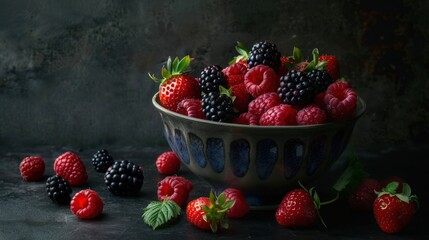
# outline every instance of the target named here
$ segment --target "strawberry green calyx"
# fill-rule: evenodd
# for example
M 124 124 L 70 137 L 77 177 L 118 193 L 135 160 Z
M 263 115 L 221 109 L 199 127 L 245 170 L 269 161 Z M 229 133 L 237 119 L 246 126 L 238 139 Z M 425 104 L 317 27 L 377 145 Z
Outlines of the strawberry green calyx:
M 229 227 L 228 223 L 226 220 L 226 216 L 229 210 L 234 206 L 235 202 L 235 200 L 231 200 L 227 201 L 226 199 L 226 195 L 223 193 L 216 197 L 214 193 L 211 190 L 209 198 L 211 204 L 212 205 L 208 206 L 205 205 L 200 208 L 206 213 L 203 218 L 205 221 L 210 222 L 210 227 L 213 233 L 217 232 L 218 228 L 218 224 L 219 224 L 221 228 L 225 228 L 225 229 Z
M 233 103 L 236 97 L 232 95 L 232 88 L 230 88 L 228 89 L 222 86 L 219 86 L 219 90 L 220 94 L 222 94 L 227 95 L 230 99 L 231 97 L 231 99 Z
M 319 50 L 316 48 L 314 48 L 312 52 L 312 57 L 313 57 L 312 61 L 308 64 L 305 70 L 305 72 L 309 72 L 313 70 L 324 70 L 326 67 L 328 62 L 324 61 L 319 62 Z
M 174 76 L 183 74 L 188 67 L 189 67 L 191 60 L 190 56 L 188 55 L 179 60 L 176 56 L 173 61 L 170 56 L 167 61 L 166 66 L 167 67 L 163 66 L 161 72 L 161 77 L 163 78 L 158 79 L 154 74 L 148 73 L 149 77 L 154 81 L 158 83 L 162 84 L 169 79 Z
M 384 188 L 379 192 L 377 193 L 379 197 L 385 194 L 389 194 L 391 196 L 395 196 L 397 197 L 402 201 L 407 203 L 414 202 L 418 208 L 419 205 L 418 198 L 416 195 L 411 195 L 411 187 L 406 183 L 402 183 L 402 192 L 398 193 L 397 190 L 399 186 L 399 182 L 394 181 L 390 183 Z
M 237 44 L 235 47 L 236 50 L 239 54 L 231 60 L 228 64 L 231 65 L 235 63 L 237 63 L 241 61 L 247 61 L 249 57 L 250 53 L 250 52 L 244 45 L 244 44 L 238 41 L 237 40 Z

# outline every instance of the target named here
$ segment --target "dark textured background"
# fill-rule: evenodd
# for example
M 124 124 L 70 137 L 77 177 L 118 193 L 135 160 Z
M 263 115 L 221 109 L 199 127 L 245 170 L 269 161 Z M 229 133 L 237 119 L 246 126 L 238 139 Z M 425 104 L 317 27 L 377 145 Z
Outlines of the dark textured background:
M 356 0 L 336 1 L 199 1 L 195 0 L 177 1 L 115 1 L 111 0 L 85 1 L 30 1 L 18 0 L 14 1 L 1 1 L 0 10 L 0 145 L 53 145 L 94 146 L 105 144 L 144 146 L 166 143 L 162 135 L 160 118 L 151 104 L 151 98 L 158 86 L 148 78 L 147 71 L 158 73 L 167 56 L 182 56 L 189 54 L 195 59 L 192 65 L 196 76 L 205 65 L 220 64 L 224 66 L 235 54 L 234 46 L 237 39 L 250 47 L 256 41 L 269 40 L 275 43 L 284 55 L 290 55 L 294 46 L 300 47 L 308 56 L 315 46 L 322 52 L 337 55 L 341 63 L 342 74 L 368 103 L 367 113 L 359 122 L 352 138 L 352 144 L 365 146 L 428 141 L 429 127 L 429 80 L 425 67 L 429 66 L 429 50 L 426 44 L 429 40 L 428 1 L 395 0 L 387 1 Z

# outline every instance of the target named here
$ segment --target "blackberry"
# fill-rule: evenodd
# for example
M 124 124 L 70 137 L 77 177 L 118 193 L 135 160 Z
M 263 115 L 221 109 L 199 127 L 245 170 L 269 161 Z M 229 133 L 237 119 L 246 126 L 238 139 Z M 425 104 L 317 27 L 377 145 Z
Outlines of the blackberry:
M 121 160 L 113 163 L 113 164 L 106 172 L 104 177 L 108 190 L 112 193 L 116 195 L 134 195 L 138 193 L 142 187 L 144 178 L 142 168 L 132 162 L 125 160 Z
M 99 149 L 94 155 L 92 159 L 92 164 L 97 172 L 104 173 L 105 173 L 110 166 L 114 163 L 113 157 L 110 155 L 108 151 L 104 149 Z
M 264 41 L 254 44 L 251 50 L 250 55 L 248 61 L 248 69 L 250 69 L 258 65 L 262 64 L 270 67 L 276 71 L 277 73 L 281 64 L 281 55 L 279 51 L 277 50 L 277 46 L 267 41 Z
M 61 204 L 65 205 L 70 204 L 71 199 L 70 195 L 72 192 L 72 190 L 68 182 L 59 176 L 58 175 L 54 175 L 54 176 L 49 177 L 46 182 L 46 188 L 49 198 L 55 202 L 59 204 Z
M 284 103 L 291 105 L 304 104 L 304 105 L 312 101 L 315 95 L 315 91 L 314 86 L 312 82 L 304 72 L 300 72 L 295 70 L 290 70 L 288 74 L 280 78 L 280 85 L 277 92 Z
M 202 109 L 207 119 L 212 121 L 223 122 L 227 122 L 232 120 L 234 116 L 233 109 L 233 102 L 231 98 L 226 94 L 218 92 L 212 92 L 205 94 L 202 98 Z
M 330 74 L 325 70 L 317 70 L 315 69 L 308 73 L 308 77 L 313 84 L 317 95 L 317 93 L 325 92 L 329 85 L 333 83 L 333 80 Z
M 222 71 L 222 68 L 218 65 L 212 65 L 204 68 L 202 72 L 201 71 L 200 79 L 199 83 L 201 91 L 205 93 L 214 92 L 219 92 L 219 86 L 225 86 L 227 82 L 227 81 L 226 77 Z

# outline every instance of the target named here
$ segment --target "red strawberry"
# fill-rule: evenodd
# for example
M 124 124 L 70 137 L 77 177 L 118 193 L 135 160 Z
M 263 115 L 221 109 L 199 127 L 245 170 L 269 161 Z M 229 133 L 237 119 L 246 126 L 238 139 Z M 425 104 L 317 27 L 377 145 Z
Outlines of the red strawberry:
M 174 152 L 170 151 L 169 152 L 165 152 L 158 156 L 156 160 L 156 165 L 159 173 L 161 174 L 168 175 L 172 175 L 176 173 L 177 173 L 180 168 L 181 162 L 180 160 Z
M 197 80 L 193 77 L 183 74 L 183 73 L 189 65 L 191 60 L 189 56 L 186 56 L 180 60 L 176 57 L 173 62 L 169 57 L 167 63 L 167 67 L 163 66 L 161 71 L 162 79 L 157 79 L 154 75 L 149 73 L 149 77 L 156 82 L 160 82 L 159 97 L 160 101 L 163 106 L 168 109 L 172 111 L 176 111 L 178 105 L 183 99 L 192 98 L 198 98 L 201 96 L 199 84 Z
M 186 208 L 186 216 L 188 221 L 195 226 L 201 229 L 206 230 L 212 229 L 212 232 L 217 232 L 218 227 L 224 228 L 228 228 L 228 225 L 226 221 L 226 217 L 227 213 L 233 206 L 235 202 L 233 201 L 227 201 L 225 194 L 220 194 L 217 199 L 211 191 L 210 197 L 200 197 L 189 202 Z
M 21 175 L 25 181 L 37 181 L 42 180 L 45 169 L 45 164 L 44 160 L 40 157 L 36 156 L 28 156 L 30 157 L 25 157 L 21 162 L 19 167 Z
M 70 203 L 70 210 L 78 217 L 82 219 L 89 219 L 94 218 L 101 214 L 103 210 L 104 204 L 102 200 L 96 191 L 89 189 L 85 189 L 87 190 L 82 190 L 75 194 Z
M 176 176 L 169 176 L 161 180 L 158 184 L 158 188 L 157 193 L 159 201 L 163 201 L 166 198 L 175 202 L 177 205 L 182 206 L 188 201 L 189 194 L 193 187 L 192 183 L 188 180 L 182 177 Z
M 400 231 L 409 223 L 413 216 L 416 210 L 416 205 L 418 204 L 416 195 L 411 195 L 411 189 L 409 185 L 404 182 L 403 187 L 401 194 L 396 192 L 398 186 L 398 182 L 392 182 L 385 187 L 378 195 L 373 205 L 373 209 L 375 218 L 378 225 L 383 232 L 390 233 L 396 233 Z
M 310 104 L 305 107 L 297 112 L 296 119 L 298 125 L 303 125 L 320 124 L 324 123 L 327 121 L 327 117 L 325 111 L 318 107 L 318 106 L 314 104 Z
M 267 66 L 263 65 L 257 65 L 248 71 L 245 75 L 244 81 L 246 88 L 251 95 L 256 98 L 258 96 L 268 92 L 275 92 L 279 85 L 279 78 L 276 72 L 271 68 Z
M 201 99 L 183 99 L 177 106 L 176 112 L 187 116 L 192 117 L 203 119 L 205 119 L 205 116 L 202 110 L 202 106 Z
M 254 99 L 249 103 L 248 108 L 249 113 L 256 115 L 258 118 L 269 109 L 273 107 L 283 103 L 281 99 L 277 93 L 273 92 L 269 92 L 261 95 Z
M 223 191 L 223 192 L 226 196 L 226 200 L 234 200 L 235 202 L 234 206 L 228 211 L 227 216 L 229 218 L 241 218 L 245 216 L 250 210 L 250 207 L 241 191 L 237 189 L 232 188 L 228 188 Z
M 335 81 L 340 78 L 340 72 L 339 65 L 338 61 L 336 57 L 332 55 L 323 55 L 318 58 L 319 63 L 324 61 L 327 62 L 326 68 L 325 69 L 331 76 L 334 81 Z
M 366 178 L 362 180 L 362 181 L 357 187 L 348 197 L 348 202 L 350 207 L 355 210 L 362 211 L 371 211 L 373 208 L 373 203 L 377 196 L 376 192 L 378 192 L 381 190 L 380 183 L 375 179 L 370 178 Z
M 295 125 L 297 124 L 296 120 L 297 110 L 290 106 L 290 105 L 285 104 L 281 104 L 267 110 L 260 118 L 259 121 L 259 125 L 264 126 L 280 126 Z
M 227 86 L 228 88 L 233 86 L 244 82 L 244 76 L 247 71 L 247 66 L 246 66 L 241 63 L 235 63 L 231 65 L 222 70 L 222 71 L 227 78 Z
M 246 125 L 258 125 L 259 121 L 259 118 L 255 115 L 248 112 L 244 112 L 246 113 L 241 113 L 238 117 L 232 120 L 233 123 L 241 124 Z
M 237 84 L 231 87 L 231 96 L 235 97 L 234 98 L 233 103 L 234 108 L 240 113 L 245 112 L 247 111 L 248 105 L 251 99 L 251 96 L 247 90 L 244 83 L 240 83 L 242 84 Z
M 350 118 L 353 114 L 356 108 L 357 102 L 357 95 L 355 91 L 351 88 L 347 82 L 343 81 L 338 81 L 331 84 L 326 91 L 325 95 L 324 100 L 326 107 L 327 113 L 328 111 L 329 116 L 335 120 L 344 120 Z
M 289 228 L 307 227 L 315 223 L 317 219 L 318 215 L 318 210 L 314 201 L 314 194 L 312 197 L 312 188 L 309 193 L 303 189 L 296 189 L 287 193 L 278 207 L 275 214 L 276 220 L 279 225 Z
M 54 163 L 54 170 L 56 174 L 60 176 L 65 180 L 72 186 L 79 186 L 85 183 L 88 177 L 85 165 L 84 165 L 79 156 L 71 152 L 66 152 L 57 158 Z

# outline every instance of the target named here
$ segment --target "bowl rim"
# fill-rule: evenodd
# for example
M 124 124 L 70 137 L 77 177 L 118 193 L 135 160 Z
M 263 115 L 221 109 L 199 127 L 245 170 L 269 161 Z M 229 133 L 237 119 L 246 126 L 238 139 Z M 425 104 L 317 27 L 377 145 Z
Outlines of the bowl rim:
M 152 103 L 158 110 L 170 115 L 186 120 L 216 126 L 232 127 L 248 129 L 275 129 L 279 130 L 294 129 L 313 129 L 324 128 L 330 126 L 334 126 L 340 123 L 342 124 L 355 121 L 359 118 L 365 113 L 366 109 L 366 103 L 362 98 L 358 96 L 357 102 L 357 106 L 352 118 L 346 120 L 340 121 L 331 121 L 323 124 L 301 125 L 279 126 L 270 126 L 248 125 L 225 122 L 219 122 L 196 118 L 187 116 L 170 110 L 162 106 L 159 102 L 159 92 L 156 92 L 152 98 Z

